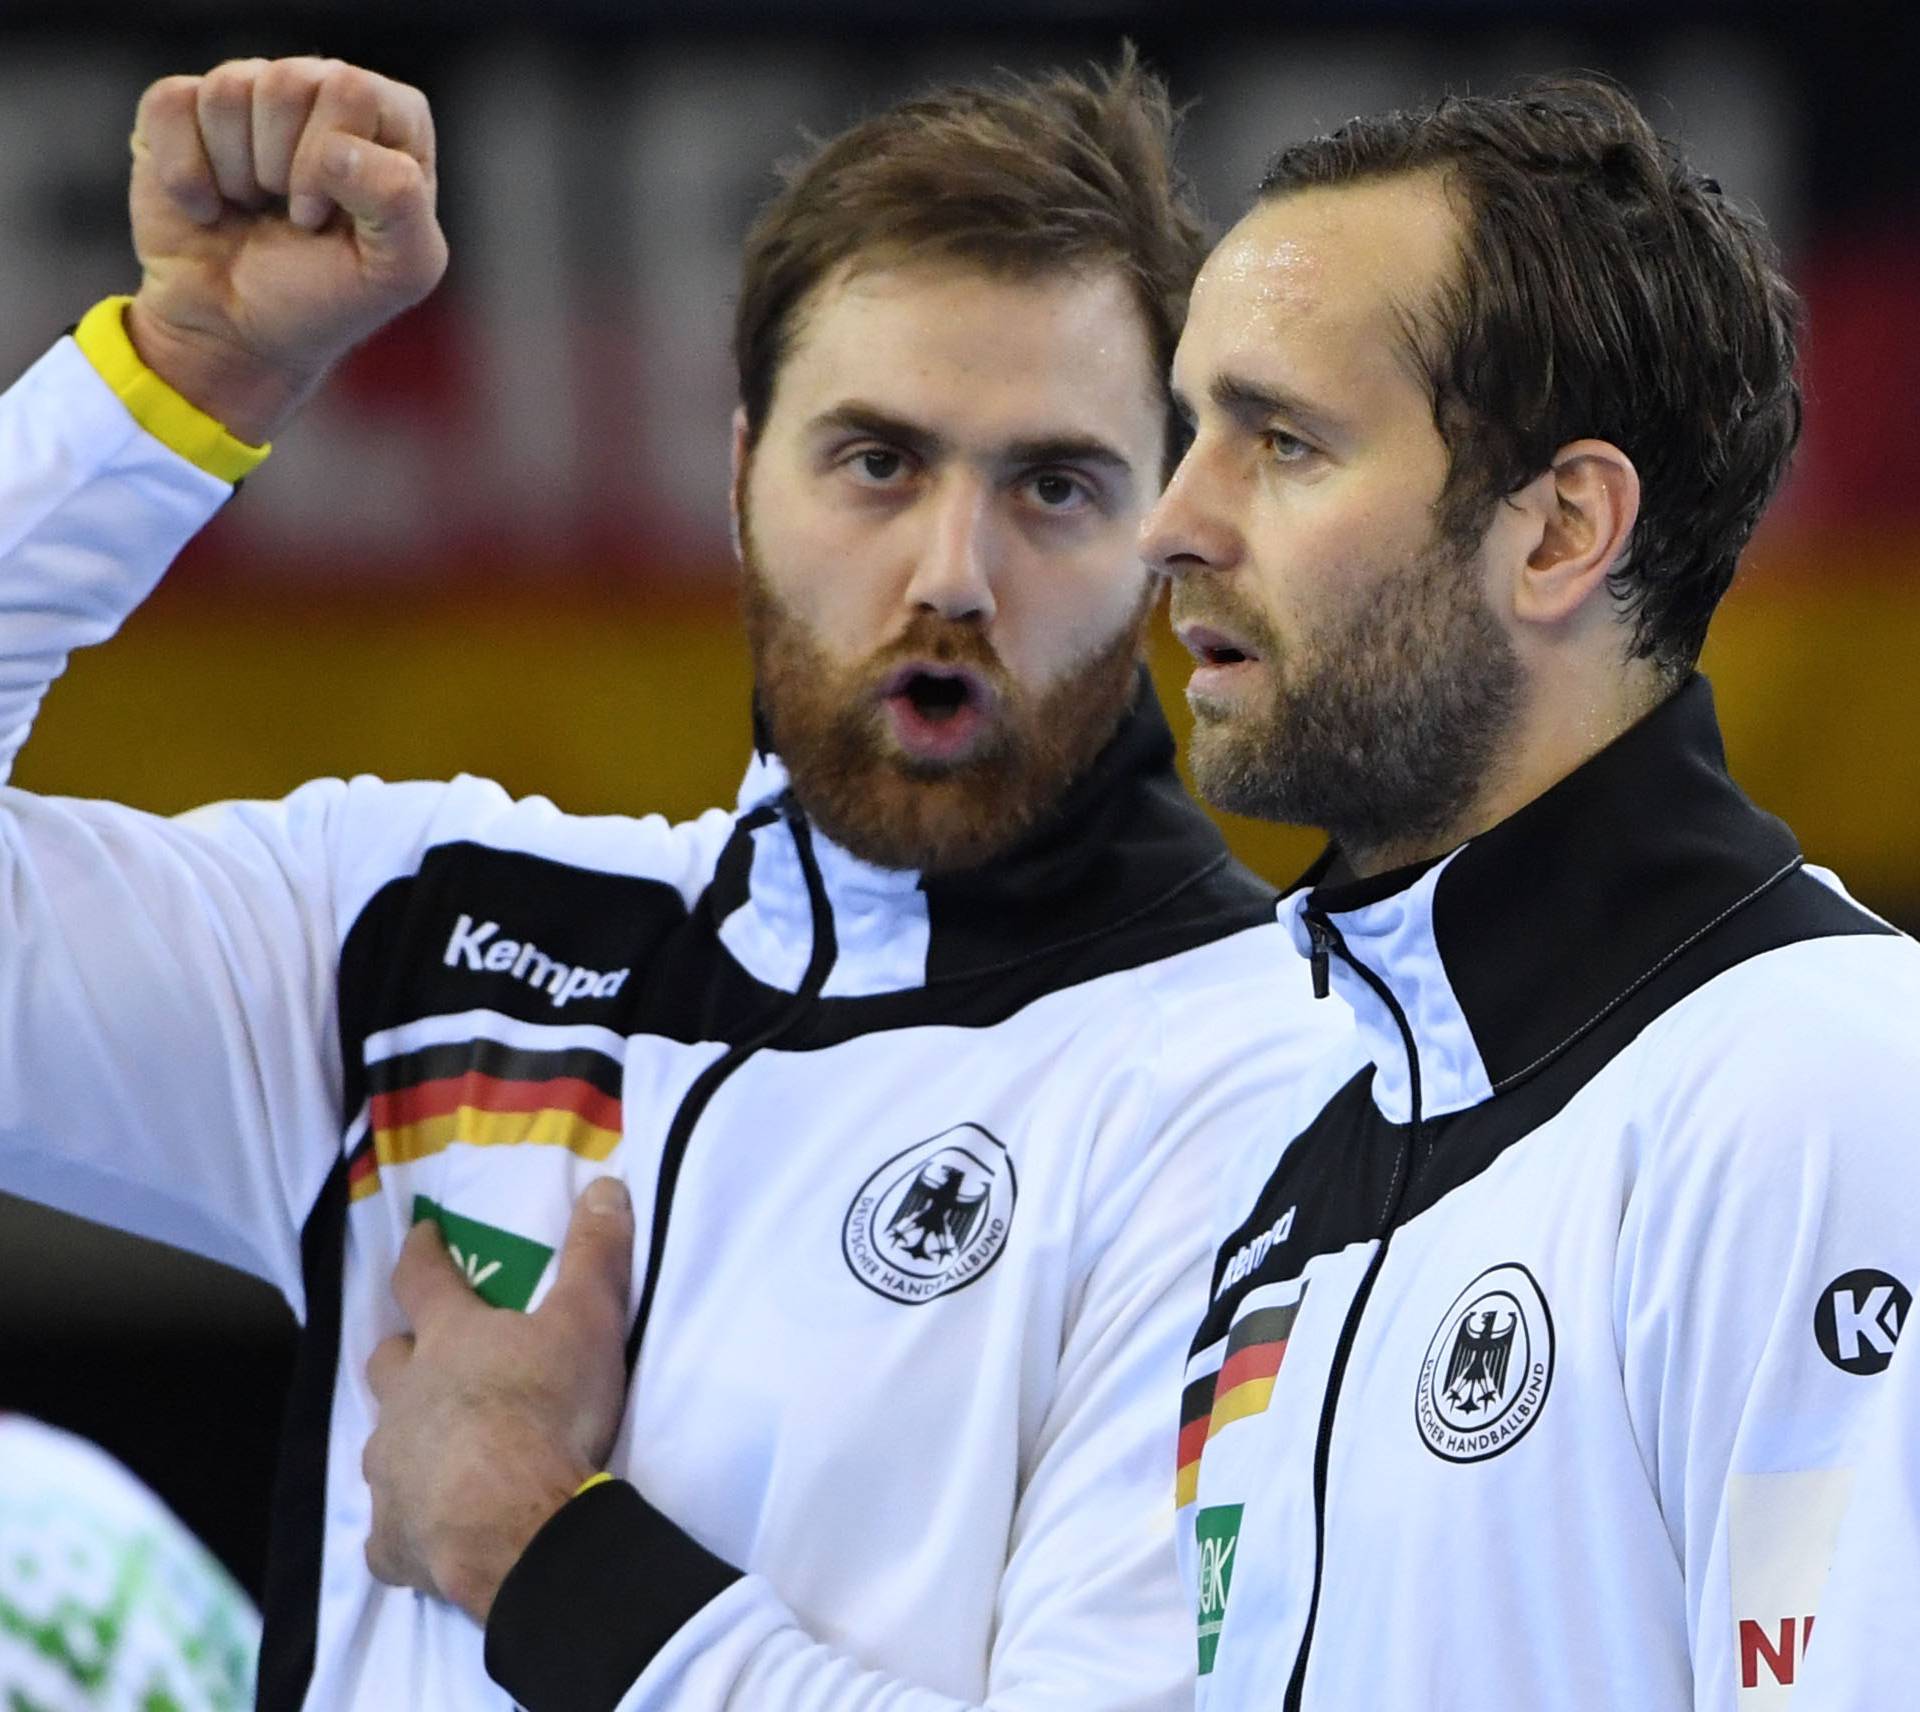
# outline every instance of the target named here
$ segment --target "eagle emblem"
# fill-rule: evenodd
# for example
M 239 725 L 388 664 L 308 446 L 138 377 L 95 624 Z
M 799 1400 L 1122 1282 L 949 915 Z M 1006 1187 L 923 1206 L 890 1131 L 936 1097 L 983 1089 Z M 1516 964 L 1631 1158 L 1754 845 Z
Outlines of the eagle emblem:
M 945 1261 L 966 1246 L 985 1214 L 991 1186 L 986 1180 L 973 1184 L 964 1166 L 941 1160 L 928 1165 L 910 1183 L 886 1229 L 889 1239 L 905 1257 L 922 1261 Z
M 968 1123 L 947 1129 L 893 1156 L 872 1173 L 856 1194 L 842 1227 L 843 1253 L 856 1278 L 881 1295 L 912 1305 L 965 1287 L 989 1268 L 1003 1250 L 1010 1228 L 1017 1191 L 1014 1166 L 1005 1146 L 981 1125 Z
M 1490 1308 L 1468 1313 L 1463 1317 L 1451 1351 L 1442 1391 L 1448 1403 L 1463 1416 L 1481 1412 L 1498 1403 L 1504 1394 L 1518 1316 L 1510 1310 Z
M 1426 1447 L 1445 1462 L 1479 1462 L 1509 1450 L 1532 1428 L 1546 1403 L 1555 1364 L 1554 1318 L 1537 1279 L 1525 1264 L 1510 1261 L 1487 1269 L 1460 1291 L 1435 1328 L 1419 1372 L 1414 1401 L 1414 1424 Z

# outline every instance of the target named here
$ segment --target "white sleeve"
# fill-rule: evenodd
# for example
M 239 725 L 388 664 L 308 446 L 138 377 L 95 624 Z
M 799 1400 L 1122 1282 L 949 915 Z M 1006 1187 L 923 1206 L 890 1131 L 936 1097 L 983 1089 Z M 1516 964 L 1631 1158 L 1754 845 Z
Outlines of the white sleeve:
M 107 804 L 46 798 L 0 787 L 0 1186 L 243 1266 L 270 1280 L 302 1311 L 298 1232 L 338 1156 L 341 1071 L 334 1024 L 336 939 L 333 854 L 347 806 L 369 788 L 326 781 L 279 803 L 223 805 L 172 821 Z M 110 636 L 230 490 L 145 434 L 70 340 L 63 340 L 0 400 L 0 758 L 9 761 L 71 650 Z
M 1905 1332 L 1911 1302 L 1900 1316 L 1901 1338 L 1863 1434 L 1851 1495 L 1819 1612 L 1817 1633 L 1807 1649 L 1802 1678 L 1794 1690 L 1793 1712 L 1880 1712 L 1892 1708 L 1920 1706 L 1920 1338 Z
M 1856 1484 L 1860 1437 L 1879 1404 L 1903 1295 L 1920 1273 L 1920 1125 L 1909 1092 L 1920 1072 L 1920 1040 L 1908 1039 L 1920 999 L 1909 942 L 1865 936 L 1785 949 L 1721 978 L 1692 1009 L 1708 1026 L 1680 1023 L 1667 1041 L 1675 1071 L 1651 1120 L 1658 1137 L 1624 1223 L 1615 1312 L 1630 1413 L 1684 1576 L 1697 1712 L 1733 1712 L 1783 1704 L 1803 1664 L 1810 1621 L 1831 1622 L 1824 1586 L 1840 1520 Z

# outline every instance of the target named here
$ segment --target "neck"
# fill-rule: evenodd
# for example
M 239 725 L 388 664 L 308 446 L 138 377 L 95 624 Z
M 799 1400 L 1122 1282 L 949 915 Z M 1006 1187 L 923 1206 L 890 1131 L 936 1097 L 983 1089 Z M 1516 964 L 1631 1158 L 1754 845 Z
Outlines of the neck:
M 1664 701 L 1678 685 L 1641 660 L 1548 687 L 1551 674 L 1534 674 L 1507 743 L 1470 803 L 1440 829 L 1354 848 L 1334 834 L 1355 877 L 1366 878 L 1443 856 L 1517 812 L 1602 751 Z

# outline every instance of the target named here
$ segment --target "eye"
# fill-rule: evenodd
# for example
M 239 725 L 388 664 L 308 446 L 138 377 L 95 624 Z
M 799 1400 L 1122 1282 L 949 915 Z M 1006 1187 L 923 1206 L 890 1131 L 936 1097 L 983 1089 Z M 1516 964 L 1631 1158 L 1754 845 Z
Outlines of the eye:
M 1058 470 L 1042 470 L 1026 478 L 1025 489 L 1042 510 L 1050 512 L 1071 512 L 1092 503 L 1093 495 L 1083 480 L 1067 472 Z
M 881 446 L 869 446 L 854 452 L 849 463 L 857 475 L 877 485 L 892 484 L 905 469 L 906 461 L 903 454 L 894 449 Z
M 1297 464 L 1315 455 L 1316 449 L 1308 442 L 1284 430 L 1270 429 L 1263 433 L 1262 440 L 1274 462 L 1285 464 Z

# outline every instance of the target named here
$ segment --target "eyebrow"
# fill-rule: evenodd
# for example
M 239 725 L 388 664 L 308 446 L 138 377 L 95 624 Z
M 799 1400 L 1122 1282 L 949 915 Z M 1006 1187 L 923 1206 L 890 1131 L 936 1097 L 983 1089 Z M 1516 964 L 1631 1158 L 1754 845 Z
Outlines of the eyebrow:
M 867 403 L 851 399 L 818 414 L 809 425 L 813 433 L 847 431 L 874 436 L 928 461 L 946 449 L 948 442 L 936 432 Z M 1045 435 L 1011 442 L 1000 453 L 1005 462 L 1022 466 L 1052 464 L 1099 466 L 1126 477 L 1134 471 L 1132 461 L 1113 445 L 1096 436 L 1070 433 Z
M 1288 418 L 1311 430 L 1330 436 L 1340 433 L 1341 423 L 1325 411 L 1286 389 L 1257 382 L 1241 375 L 1224 374 L 1214 377 L 1208 387 L 1208 395 L 1214 404 L 1243 426 L 1258 426 L 1277 416 Z M 1177 401 L 1183 412 L 1191 409 L 1183 397 Z

